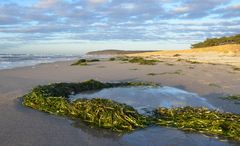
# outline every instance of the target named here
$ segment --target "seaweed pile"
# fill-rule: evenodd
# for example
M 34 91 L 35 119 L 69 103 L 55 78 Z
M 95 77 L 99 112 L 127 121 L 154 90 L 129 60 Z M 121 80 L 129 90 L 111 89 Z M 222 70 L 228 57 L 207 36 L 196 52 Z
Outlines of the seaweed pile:
M 154 65 L 159 61 L 157 60 L 147 60 L 141 57 L 134 57 L 128 60 L 130 63 L 137 63 L 141 65 Z
M 240 95 L 229 95 L 231 96 L 223 97 L 224 99 L 233 100 L 240 101 Z
M 232 101 L 236 104 L 240 104 L 240 95 L 228 95 L 230 96 L 222 97 L 222 99 Z
M 79 60 L 71 64 L 73 66 L 77 65 L 84 66 L 88 65 L 89 62 L 98 62 L 101 60 L 97 59 L 93 59 L 89 60 L 85 59 L 79 59 Z
M 108 88 L 124 86 L 155 86 L 156 84 L 140 82 L 112 83 L 104 83 L 93 80 L 77 83 L 58 83 L 34 87 L 31 92 L 23 96 L 23 100 L 22 104 L 29 107 L 52 114 L 69 117 L 69 118 L 83 121 L 90 126 L 94 126 L 111 130 L 115 132 L 123 133 L 146 127 L 150 125 L 157 125 L 169 127 L 174 127 L 182 130 L 198 132 L 208 135 L 212 135 L 234 140 L 240 141 L 240 115 L 229 113 L 224 113 L 203 108 L 184 107 L 180 108 L 158 108 L 153 111 L 151 116 L 145 116 L 140 114 L 132 107 L 125 104 L 115 102 L 111 100 L 98 98 L 92 99 L 86 99 L 82 98 L 74 101 L 70 101 L 68 95 L 77 94 L 83 91 L 94 90 L 99 90 L 104 88 Z
M 142 57 L 134 57 L 123 56 L 116 58 L 121 61 L 124 61 L 132 63 L 138 63 L 140 65 L 155 65 L 158 61 L 159 63 L 159 60 L 155 60 L 145 59 Z
M 222 113 L 218 111 L 211 111 L 205 108 L 204 108 L 183 107 L 179 108 L 174 108 L 170 109 L 164 108 L 159 108 L 154 111 L 154 112 L 156 119 L 156 124 L 158 125 L 178 128 L 185 131 L 190 131 L 199 132 L 208 135 L 213 135 L 235 140 L 240 140 L 240 115 L 237 115 L 229 113 Z
M 145 117 L 139 114 L 136 110 L 129 106 L 125 104 L 121 104 L 113 101 L 112 100 L 96 98 L 97 99 L 90 99 L 92 100 L 84 99 L 79 99 L 73 102 L 73 107 L 75 107 L 75 112 L 77 113 L 77 117 L 81 119 L 91 125 L 96 125 L 96 126 L 112 130 L 118 132 L 132 131 L 137 128 L 143 128 L 147 125 L 149 120 Z
M 137 82 L 135 83 L 102 83 L 94 80 L 90 80 L 80 83 L 57 83 L 43 86 L 39 86 L 35 88 L 28 94 L 24 95 L 23 100 L 23 105 L 42 111 L 53 114 L 58 115 L 74 118 L 80 119 L 90 125 L 97 126 L 103 128 L 111 129 L 113 131 L 122 132 L 127 131 L 131 131 L 137 128 L 143 128 L 148 122 L 147 117 L 139 114 L 136 110 L 129 106 L 115 102 L 111 100 L 103 99 L 90 99 L 92 100 L 84 99 L 79 99 L 75 101 L 71 102 L 67 99 L 69 95 L 78 93 L 83 91 L 92 90 L 96 90 L 106 88 L 122 86 L 134 86 L 149 85 L 146 83 Z

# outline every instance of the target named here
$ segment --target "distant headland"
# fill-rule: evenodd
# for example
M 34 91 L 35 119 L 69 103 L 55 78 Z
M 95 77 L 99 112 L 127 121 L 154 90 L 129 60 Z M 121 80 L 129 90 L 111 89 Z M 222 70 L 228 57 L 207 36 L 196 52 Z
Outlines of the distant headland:
M 133 51 L 127 50 L 101 50 L 97 51 L 92 51 L 87 53 L 87 55 L 116 55 L 131 54 L 142 53 L 151 52 L 155 52 L 152 50 L 148 51 L 144 50 L 145 51 L 137 50 Z

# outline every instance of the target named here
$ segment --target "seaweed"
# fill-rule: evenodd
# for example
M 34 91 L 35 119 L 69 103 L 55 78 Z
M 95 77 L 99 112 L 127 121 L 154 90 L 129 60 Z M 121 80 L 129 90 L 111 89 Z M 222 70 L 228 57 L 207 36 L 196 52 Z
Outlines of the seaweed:
M 184 61 L 187 63 L 194 64 L 200 64 L 202 63 L 197 61 L 185 59 L 180 58 L 176 60 L 179 62 Z
M 147 126 L 149 120 L 144 116 L 139 114 L 136 110 L 129 106 L 125 104 L 118 103 L 111 100 L 105 99 L 97 98 L 95 99 L 90 99 L 92 100 L 84 99 L 79 99 L 73 102 L 73 106 L 75 109 L 76 118 L 77 117 L 81 119 L 88 124 L 107 129 L 111 129 L 113 131 L 119 132 L 132 131 L 137 128 L 143 128 Z
M 232 95 L 230 96 L 225 97 L 228 99 L 237 100 L 239 100 L 240 102 L 240 95 Z
M 228 95 L 230 96 L 222 97 L 222 99 L 224 99 L 234 101 L 236 102 L 234 103 L 240 104 L 240 95 Z
M 89 62 L 98 62 L 101 60 L 97 59 L 89 59 L 91 60 L 83 59 L 79 59 L 79 60 L 71 64 L 71 66 L 80 65 L 80 66 L 84 66 L 88 65 Z
M 122 61 L 129 61 L 130 57 L 126 56 L 120 56 L 116 58 L 119 60 Z
M 141 65 L 154 65 L 159 61 L 157 60 L 148 60 L 141 57 L 132 57 L 134 58 L 130 58 L 128 61 L 131 63 L 137 63 Z
M 209 83 L 208 85 L 212 87 L 221 88 L 221 86 L 215 83 Z
M 84 66 L 88 65 L 87 64 L 87 60 L 85 59 L 79 59 L 79 60 L 71 64 L 71 66 L 79 65 Z
M 110 60 L 108 61 L 115 61 L 117 59 L 113 57 L 108 59 Z
M 71 102 L 68 99 L 68 95 L 79 92 L 87 90 L 93 90 L 112 87 L 119 86 L 139 86 L 146 85 L 146 83 L 139 82 L 137 83 L 128 82 L 124 83 L 102 83 L 94 80 L 91 80 L 80 83 L 59 83 L 37 87 L 23 97 L 23 105 L 42 111 L 52 114 L 64 116 L 72 118 L 80 119 L 86 123 L 95 126 L 103 128 L 110 129 L 113 131 L 120 132 L 131 131 L 137 128 L 142 128 L 147 125 L 149 120 L 144 116 L 139 114 L 136 110 L 129 106 L 125 104 L 118 103 L 111 100 L 103 99 L 79 99 L 75 101 Z
M 212 135 L 239 141 L 240 139 L 240 115 L 233 114 L 229 113 L 222 113 L 216 110 L 212 111 L 205 108 L 182 107 L 181 107 L 179 108 L 174 108 L 170 109 L 164 108 L 159 108 L 154 111 L 156 119 L 156 124 L 158 125 L 170 127 L 174 127 L 185 131 L 189 131 L 198 132 L 208 135 Z
M 97 127 L 110 130 L 119 133 L 123 133 L 147 127 L 151 125 L 157 125 L 169 127 L 174 127 L 186 131 L 200 132 L 204 134 L 217 136 L 233 140 L 240 141 L 240 115 L 229 113 L 225 113 L 214 110 L 209 110 L 205 108 L 197 108 L 189 107 L 173 108 L 169 109 L 160 107 L 154 110 L 152 115 L 147 116 L 139 114 L 133 107 L 107 99 L 96 98 L 94 99 L 86 99 L 82 98 L 74 101 L 70 101 L 68 95 L 75 94 L 89 90 L 99 90 L 104 88 L 108 88 L 124 86 L 159 86 L 158 84 L 141 82 L 106 83 L 93 80 L 88 80 L 88 81 L 77 83 L 57 83 L 38 86 L 32 89 L 28 94 L 24 95 L 22 104 L 31 108 L 41 111 L 56 115 L 64 116 L 75 120 L 79 120 L 91 127 Z M 240 99 L 240 96 L 234 96 L 234 98 Z
M 155 73 L 148 73 L 147 75 L 151 76 L 162 75 L 168 75 L 166 74 L 173 75 L 181 75 L 182 74 L 182 70 L 177 70 L 173 72 L 169 72 Z
M 202 64 L 200 62 L 191 60 L 184 60 L 188 63 L 193 64 Z
M 233 67 L 233 70 L 236 71 L 240 71 L 240 68 L 238 67 Z
M 178 57 L 182 55 L 179 54 L 174 54 L 173 57 Z
M 87 60 L 87 62 L 99 62 L 101 60 L 97 59 L 89 59 L 91 60 Z

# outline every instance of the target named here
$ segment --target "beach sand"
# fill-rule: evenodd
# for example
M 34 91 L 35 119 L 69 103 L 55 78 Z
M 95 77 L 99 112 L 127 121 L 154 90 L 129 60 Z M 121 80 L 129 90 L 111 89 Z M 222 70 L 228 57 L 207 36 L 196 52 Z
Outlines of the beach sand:
M 153 132 L 156 140 L 164 136 L 162 145 L 185 145 L 189 143 L 194 143 L 202 146 L 200 134 L 188 134 L 175 129 L 157 128 L 151 128 L 141 131 L 120 138 L 116 136 L 108 137 L 94 131 L 90 128 L 76 128 L 71 125 L 72 121 L 62 117 L 50 115 L 46 113 L 41 112 L 22 106 L 19 97 L 30 91 L 35 86 L 42 84 L 47 84 L 57 82 L 78 82 L 90 79 L 105 81 L 147 81 L 160 83 L 164 86 L 171 86 L 197 93 L 201 96 L 205 97 L 210 103 L 228 112 L 240 113 L 239 104 L 234 104 L 234 102 L 217 98 L 225 95 L 234 94 L 240 94 L 240 71 L 234 70 L 232 66 L 226 65 L 198 64 L 193 64 L 182 61 L 176 61 L 176 59 L 165 59 L 156 65 L 151 66 L 126 63 L 115 61 L 111 62 L 107 61 L 92 63 L 88 66 L 70 66 L 71 61 L 43 64 L 31 67 L 27 67 L 5 70 L 0 70 L 0 145 L 7 146 L 26 146 L 37 145 L 41 146 L 66 145 L 70 146 L 75 145 L 129 145 L 155 145 L 155 141 L 143 141 L 148 137 L 154 137 Z M 222 143 L 217 140 L 210 139 L 208 145 L 238 145 L 236 144 Z M 172 137 L 163 135 L 167 133 L 172 135 Z M 150 73 L 158 74 L 153 76 L 147 74 Z M 163 143 L 167 141 L 169 143 Z
M 191 49 L 179 50 L 166 50 L 153 52 L 130 54 L 127 56 L 137 56 L 146 57 L 154 59 L 162 59 L 166 58 L 175 59 L 182 59 L 190 61 L 194 61 L 206 63 L 223 64 L 231 65 L 235 66 L 240 67 L 240 45 L 238 44 L 226 44 L 228 45 L 223 45 L 210 47 L 200 48 Z

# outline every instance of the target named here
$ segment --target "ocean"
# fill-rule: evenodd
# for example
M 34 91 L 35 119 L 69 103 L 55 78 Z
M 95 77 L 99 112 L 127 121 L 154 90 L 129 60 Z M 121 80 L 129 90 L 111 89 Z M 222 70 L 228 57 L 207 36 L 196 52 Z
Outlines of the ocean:
M 42 55 L 24 54 L 0 54 L 0 70 L 5 69 L 10 69 L 20 67 L 28 66 L 32 66 L 43 63 L 50 63 L 59 61 L 63 61 L 74 60 L 82 57 L 84 56 L 77 55 L 79 56 L 69 55 L 67 56 L 63 55 Z

